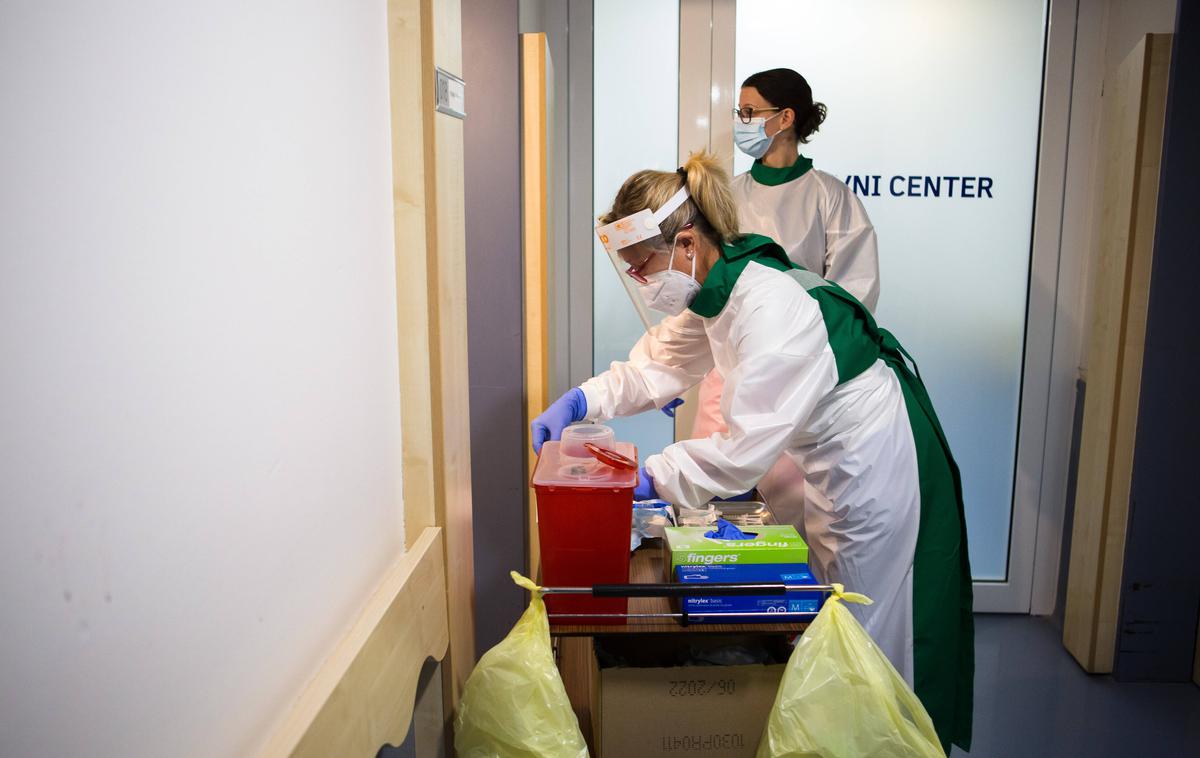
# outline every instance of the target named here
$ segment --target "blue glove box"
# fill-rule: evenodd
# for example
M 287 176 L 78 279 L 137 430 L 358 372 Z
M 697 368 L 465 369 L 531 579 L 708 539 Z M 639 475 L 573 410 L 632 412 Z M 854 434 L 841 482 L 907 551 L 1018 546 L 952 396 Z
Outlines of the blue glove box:
M 680 598 L 689 614 L 703 615 L 712 614 L 732 617 L 727 619 L 706 618 L 705 622 L 724 620 L 731 622 L 772 622 L 771 616 L 740 616 L 747 613 L 815 613 L 820 609 L 824 596 L 821 592 L 793 592 L 784 595 L 692 597 Z M 682 583 L 754 583 L 817 584 L 806 563 L 793 564 L 720 564 L 676 567 L 676 581 Z M 792 618 L 783 617 L 779 620 L 807 620 L 803 617 Z

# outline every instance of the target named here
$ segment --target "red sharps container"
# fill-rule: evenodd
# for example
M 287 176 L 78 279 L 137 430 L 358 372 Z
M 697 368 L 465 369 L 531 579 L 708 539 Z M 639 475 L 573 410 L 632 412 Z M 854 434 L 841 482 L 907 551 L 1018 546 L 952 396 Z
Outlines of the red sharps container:
M 579 424 L 564 429 L 563 440 L 544 443 L 531 480 L 536 494 L 543 586 L 589 586 L 597 584 L 629 583 L 633 491 L 638 477 L 636 447 L 630 443 L 615 442 L 611 428 L 594 424 Z M 626 613 L 627 598 L 594 598 L 589 595 L 548 595 L 545 599 L 549 613 Z M 623 618 L 595 618 L 562 619 L 562 623 L 625 623 Z

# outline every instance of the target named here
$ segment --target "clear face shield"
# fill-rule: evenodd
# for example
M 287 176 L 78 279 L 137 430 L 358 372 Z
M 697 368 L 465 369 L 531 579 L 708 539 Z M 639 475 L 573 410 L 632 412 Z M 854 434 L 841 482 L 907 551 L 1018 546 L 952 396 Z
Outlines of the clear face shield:
M 630 247 L 663 236 L 660 227 L 661 222 L 682 205 L 690 196 L 685 185 L 677 191 L 657 212 L 647 208 L 596 229 L 596 233 L 640 319 L 648 331 L 661 315 L 651 313 L 638 291 L 645 278 L 639 279 L 639 256 L 644 264 L 645 257 L 666 253 L 662 251 L 652 251 L 647 245 L 645 252 L 631 255 Z M 627 256 L 622 258 L 621 251 Z

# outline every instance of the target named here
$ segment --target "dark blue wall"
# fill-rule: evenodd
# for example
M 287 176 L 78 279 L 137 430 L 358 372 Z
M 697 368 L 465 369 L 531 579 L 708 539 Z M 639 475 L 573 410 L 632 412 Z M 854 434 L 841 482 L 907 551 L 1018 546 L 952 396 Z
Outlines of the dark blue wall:
M 525 598 L 509 577 L 509 570 L 525 568 L 526 493 L 522 334 L 522 256 L 520 230 L 520 144 L 518 0 L 476 0 L 462 4 L 463 76 L 466 83 L 465 158 L 465 192 L 471 445 L 474 533 L 477 649 L 480 655 L 504 637 L 524 608 Z
M 1197 211 L 1196 184 L 1200 178 L 1200 10 L 1195 3 L 1179 3 L 1170 74 L 1159 201 L 1134 463 L 1115 676 L 1124 680 L 1183 681 L 1191 680 L 1200 602 L 1200 409 L 1200 340 L 1197 325 L 1200 279 L 1200 215 Z

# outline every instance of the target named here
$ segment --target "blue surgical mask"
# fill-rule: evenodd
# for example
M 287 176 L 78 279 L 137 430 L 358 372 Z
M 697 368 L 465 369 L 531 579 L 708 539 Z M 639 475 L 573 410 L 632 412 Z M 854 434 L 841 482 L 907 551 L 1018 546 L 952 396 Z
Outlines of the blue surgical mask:
M 736 146 L 744 153 L 755 159 L 762 158 L 768 151 L 773 141 L 774 135 L 767 136 L 765 128 L 767 119 L 759 117 L 751 119 L 750 123 L 743 123 L 740 118 L 734 118 L 734 137 Z

